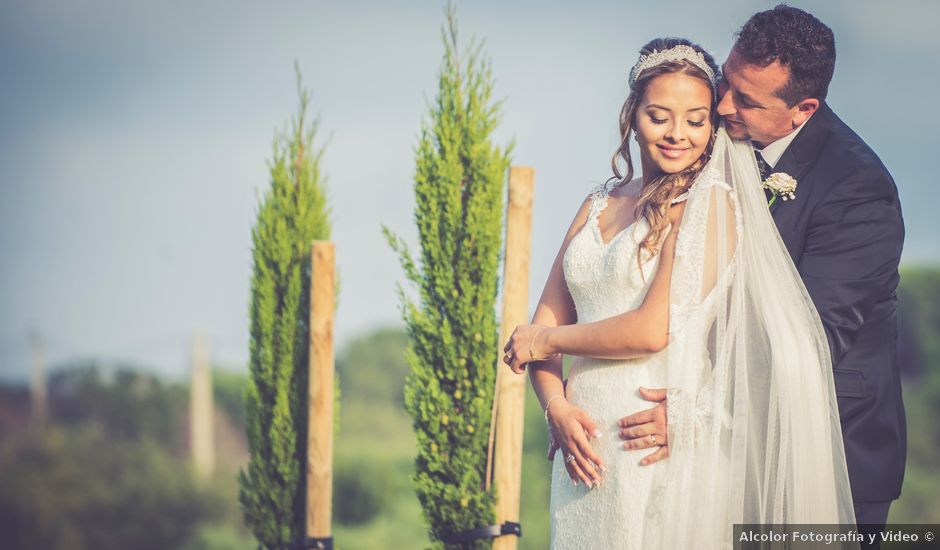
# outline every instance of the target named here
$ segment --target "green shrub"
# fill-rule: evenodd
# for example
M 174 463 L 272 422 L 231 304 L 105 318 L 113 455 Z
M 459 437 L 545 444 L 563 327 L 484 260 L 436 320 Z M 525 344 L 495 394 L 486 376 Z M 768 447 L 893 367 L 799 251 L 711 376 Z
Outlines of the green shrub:
M 262 546 L 271 548 L 302 540 L 305 534 L 306 452 L 308 404 L 309 308 L 311 241 L 330 239 L 330 224 L 324 186 L 325 182 L 319 167 L 322 150 L 314 146 L 316 121 L 308 125 L 305 116 L 310 94 L 299 85 L 300 111 L 290 130 L 275 138 L 273 159 L 270 163 L 271 185 L 259 207 L 256 223 L 252 231 L 253 255 L 250 308 L 250 374 L 245 394 L 245 416 L 251 458 L 247 468 L 238 476 L 241 489 L 239 496 L 246 522 Z
M 498 120 L 498 104 L 491 101 L 493 85 L 490 65 L 477 46 L 458 54 L 456 20 L 451 9 L 443 35 L 445 51 L 440 73 L 437 97 L 416 148 L 415 213 L 421 251 L 419 267 L 403 242 L 384 227 L 385 235 L 393 249 L 398 252 L 407 278 L 417 287 L 420 298 L 416 304 L 399 288 L 409 339 L 406 357 L 411 369 L 405 384 L 405 405 L 413 420 L 418 450 L 413 481 L 434 541 L 442 541 L 462 531 L 495 523 L 495 494 L 485 489 L 488 439 L 498 349 L 496 307 L 499 257 L 501 253 L 505 184 L 511 146 L 500 149 L 490 139 Z M 489 539 L 449 547 L 456 548 L 489 548 Z

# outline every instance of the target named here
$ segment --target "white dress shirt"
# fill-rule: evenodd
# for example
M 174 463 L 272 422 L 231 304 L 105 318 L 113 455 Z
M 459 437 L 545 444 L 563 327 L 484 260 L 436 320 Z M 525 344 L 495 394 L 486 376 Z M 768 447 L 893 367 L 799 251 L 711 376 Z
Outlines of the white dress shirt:
M 758 148 L 757 143 L 751 142 L 756 152 L 760 153 L 765 162 L 773 169 L 777 163 L 796 136 L 809 120 L 809 118 L 791 133 L 773 142 L 762 149 Z

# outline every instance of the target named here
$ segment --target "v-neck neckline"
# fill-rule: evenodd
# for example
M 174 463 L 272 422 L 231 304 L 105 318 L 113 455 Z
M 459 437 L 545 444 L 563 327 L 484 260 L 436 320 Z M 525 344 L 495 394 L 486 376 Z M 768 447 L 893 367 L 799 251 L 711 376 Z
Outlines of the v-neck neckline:
M 602 246 L 607 247 L 617 239 L 622 234 L 634 226 L 639 220 L 639 218 L 635 218 L 631 223 L 616 232 L 607 240 L 604 239 L 603 233 L 601 228 L 600 219 L 601 214 L 606 210 L 610 200 L 611 191 L 607 191 L 601 199 L 603 202 L 593 217 L 593 224 L 595 229 L 596 235 Z
M 599 242 L 603 247 L 607 248 L 624 233 L 636 225 L 639 219 L 635 220 L 625 227 L 614 234 L 610 239 L 605 242 L 599 223 L 599 216 L 595 217 L 593 225 L 595 230 L 595 234 Z

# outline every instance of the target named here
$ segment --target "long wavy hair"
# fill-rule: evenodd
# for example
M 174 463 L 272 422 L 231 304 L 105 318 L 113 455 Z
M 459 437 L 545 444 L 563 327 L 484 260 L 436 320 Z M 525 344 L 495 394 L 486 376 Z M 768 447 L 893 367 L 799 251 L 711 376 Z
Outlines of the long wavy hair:
M 645 218 L 651 229 L 639 245 L 641 252 L 646 252 L 648 261 L 659 252 L 661 241 L 668 225 L 668 210 L 673 199 L 687 190 L 710 158 L 715 139 L 714 130 L 703 154 L 689 166 L 678 173 L 657 175 L 643 185 L 635 212 L 636 219 Z M 712 91 L 710 119 L 713 130 L 717 127 L 718 117 L 716 111 L 717 98 L 711 81 L 705 71 L 687 60 L 665 62 L 645 70 L 640 73 L 633 84 L 620 112 L 620 128 L 621 142 L 614 154 L 611 163 L 614 175 L 607 181 L 616 180 L 614 187 L 620 187 L 632 180 L 634 172 L 630 149 L 629 139 L 634 130 L 636 112 L 643 99 L 649 83 L 658 76 L 674 73 L 683 73 L 702 80 Z M 713 57 L 700 46 L 682 38 L 656 38 L 641 48 L 640 54 L 645 55 L 683 45 L 689 46 L 701 53 L 717 79 L 720 71 Z M 622 159 L 626 166 L 626 173 L 621 172 L 617 159 Z

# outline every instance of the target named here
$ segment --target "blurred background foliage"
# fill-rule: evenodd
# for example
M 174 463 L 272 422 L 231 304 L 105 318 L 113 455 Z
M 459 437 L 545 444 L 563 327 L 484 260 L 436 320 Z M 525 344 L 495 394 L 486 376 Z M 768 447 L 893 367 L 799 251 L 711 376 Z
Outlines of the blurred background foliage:
M 155 378 L 138 366 L 127 364 L 105 366 L 90 360 L 54 365 L 48 380 L 49 416 L 44 427 L 31 422 L 28 388 L 0 385 L 0 526 L 5 548 L 16 549 L 248 549 L 257 547 L 238 512 L 236 472 L 247 461 L 242 400 L 245 374 L 220 366 L 213 370 L 217 472 L 207 481 L 198 483 L 189 466 L 187 430 L 188 385 Z M 429 544 L 420 509 L 410 483 L 415 451 L 411 422 L 403 408 L 403 384 L 408 368 L 403 356 L 407 340 L 402 328 L 379 329 L 348 343 L 336 356 L 343 403 L 334 461 L 334 538 L 338 549 L 421 548 Z M 940 414 L 940 268 L 904 268 L 899 293 L 901 328 L 899 345 L 908 423 L 909 455 L 902 497 L 891 507 L 891 522 L 940 522 L 940 426 L 934 421 Z M 546 430 L 537 401 L 529 388 L 527 398 L 520 549 L 547 549 L 550 464 L 545 458 Z

